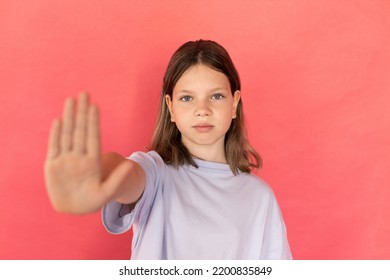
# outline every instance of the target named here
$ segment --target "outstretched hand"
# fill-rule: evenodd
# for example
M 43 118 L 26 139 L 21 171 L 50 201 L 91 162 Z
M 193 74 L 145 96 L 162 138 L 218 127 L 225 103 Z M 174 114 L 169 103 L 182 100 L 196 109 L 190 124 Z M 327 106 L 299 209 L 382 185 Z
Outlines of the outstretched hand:
M 76 110 L 76 103 L 74 99 L 68 98 L 65 103 L 63 117 L 53 122 L 49 138 L 47 157 L 45 163 L 45 178 L 46 186 L 52 205 L 57 211 L 69 213 L 80 214 L 92 212 L 99 210 L 103 205 L 112 200 L 118 190 L 120 183 L 126 175 L 126 166 L 120 165 L 111 172 L 107 179 L 103 178 L 102 171 L 100 144 L 99 119 L 99 113 L 97 107 L 89 102 L 89 96 L 84 93 L 80 95 Z

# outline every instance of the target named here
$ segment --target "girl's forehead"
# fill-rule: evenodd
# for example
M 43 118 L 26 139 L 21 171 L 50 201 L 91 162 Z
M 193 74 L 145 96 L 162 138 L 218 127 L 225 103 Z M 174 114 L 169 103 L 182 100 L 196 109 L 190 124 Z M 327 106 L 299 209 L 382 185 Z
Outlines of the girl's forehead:
M 174 91 L 194 91 L 204 89 L 211 89 L 215 88 L 226 89 L 226 90 L 230 89 L 230 85 L 227 76 L 223 73 L 203 64 L 198 64 L 193 66 L 186 70 L 178 80 L 174 88 Z

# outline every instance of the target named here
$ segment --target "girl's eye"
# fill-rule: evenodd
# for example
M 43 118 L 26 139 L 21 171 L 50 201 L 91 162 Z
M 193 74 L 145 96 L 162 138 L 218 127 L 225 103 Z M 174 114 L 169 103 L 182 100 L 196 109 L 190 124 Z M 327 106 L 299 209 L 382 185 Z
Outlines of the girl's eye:
M 192 100 L 192 97 L 188 96 L 184 96 L 179 99 L 182 101 L 187 102 Z
M 220 100 L 224 98 L 224 95 L 220 93 L 215 93 L 217 94 L 213 94 L 212 99 L 216 100 Z

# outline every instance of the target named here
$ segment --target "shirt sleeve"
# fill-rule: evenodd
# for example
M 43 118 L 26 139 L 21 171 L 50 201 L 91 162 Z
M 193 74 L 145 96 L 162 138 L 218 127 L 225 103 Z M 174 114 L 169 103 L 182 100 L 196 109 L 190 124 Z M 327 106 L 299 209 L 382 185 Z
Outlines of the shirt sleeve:
M 146 176 L 146 182 L 144 192 L 132 211 L 131 212 L 128 205 L 113 201 L 104 206 L 102 210 L 102 222 L 107 231 L 113 234 L 120 234 L 129 230 L 133 224 L 140 224 L 145 223 L 145 221 L 149 215 L 157 192 L 157 186 L 160 185 L 156 183 L 160 176 L 159 175 L 162 169 L 165 164 L 159 155 L 156 152 L 152 151 L 147 153 L 141 152 L 134 152 L 128 159 L 138 163 L 144 171 Z
M 261 255 L 261 259 L 276 260 L 291 260 L 292 256 L 289 245 L 287 237 L 287 233 L 284 221 L 279 207 L 276 199 L 272 191 L 271 192 L 264 235 L 263 244 L 263 250 Z

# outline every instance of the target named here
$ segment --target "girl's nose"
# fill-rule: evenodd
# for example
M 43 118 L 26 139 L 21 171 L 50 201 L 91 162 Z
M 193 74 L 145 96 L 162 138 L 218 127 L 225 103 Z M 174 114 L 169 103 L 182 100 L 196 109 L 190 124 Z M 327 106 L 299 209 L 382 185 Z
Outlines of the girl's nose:
M 212 113 L 211 112 L 209 105 L 207 101 L 199 101 L 196 107 L 194 112 L 195 116 L 208 116 Z

